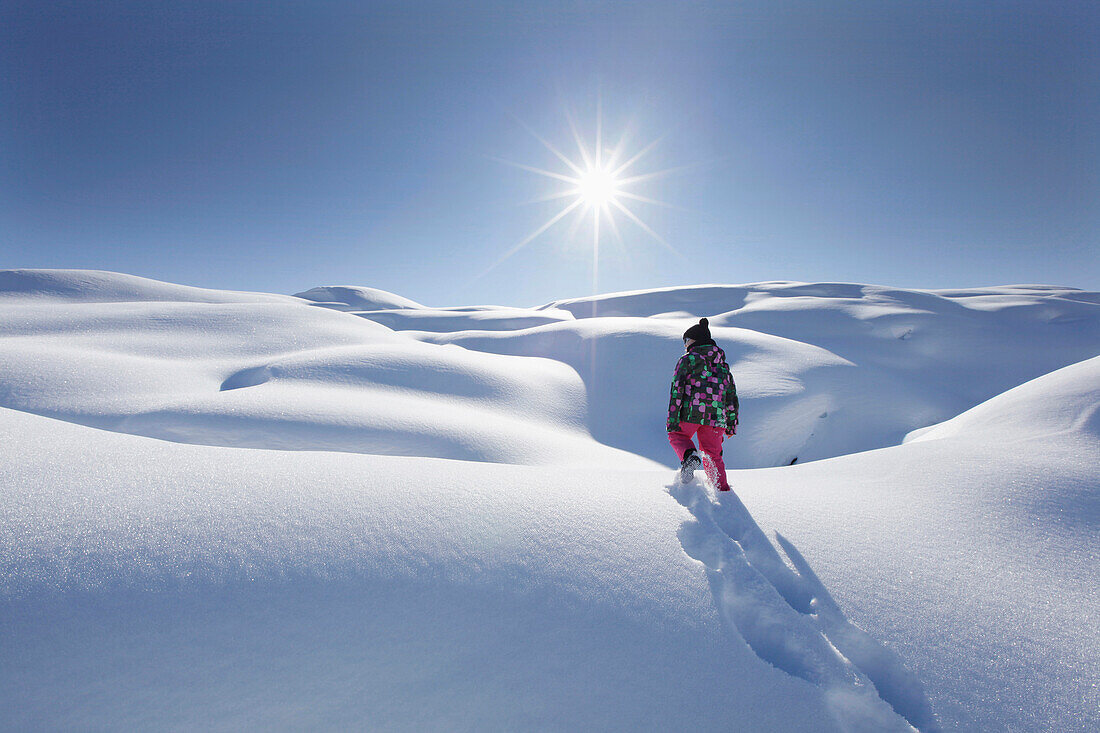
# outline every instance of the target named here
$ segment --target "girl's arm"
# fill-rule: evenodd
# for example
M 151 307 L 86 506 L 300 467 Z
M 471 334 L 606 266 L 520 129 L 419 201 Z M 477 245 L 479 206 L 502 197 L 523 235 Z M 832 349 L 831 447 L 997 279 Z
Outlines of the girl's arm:
M 668 416 L 666 426 L 667 430 L 671 432 L 679 429 L 680 417 L 680 409 L 686 396 L 686 389 L 687 379 L 691 372 L 695 357 L 691 354 L 686 354 L 678 360 L 671 386 Z

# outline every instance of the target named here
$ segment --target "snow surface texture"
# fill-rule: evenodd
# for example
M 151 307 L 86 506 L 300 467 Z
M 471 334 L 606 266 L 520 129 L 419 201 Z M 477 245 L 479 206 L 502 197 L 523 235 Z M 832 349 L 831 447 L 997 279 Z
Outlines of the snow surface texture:
M 573 368 L 553 360 L 510 357 L 421 343 L 370 321 L 323 308 L 308 308 L 298 298 L 192 290 L 149 281 L 144 291 L 134 283 L 142 279 L 101 273 L 18 271 L 3 274 L 9 290 L 0 295 L 0 374 L 0 406 L 118 431 L 191 443 L 233 446 L 425 456 L 527 464 L 547 463 L 649 465 L 643 458 L 594 443 L 585 428 L 585 387 Z M 88 292 L 85 302 L 72 294 Z
M 671 364 L 682 352 L 681 334 L 701 317 L 708 316 L 715 339 L 725 350 L 738 386 L 744 416 L 738 440 L 728 443 L 728 465 L 754 467 L 785 465 L 895 445 L 910 431 L 944 421 L 1006 390 L 1058 368 L 1096 355 L 1100 341 L 1100 295 L 1063 288 L 1020 286 L 963 291 L 912 291 L 848 284 L 765 283 L 739 286 L 708 286 L 650 291 L 552 303 L 539 312 L 571 312 L 576 320 L 513 332 L 410 333 L 428 342 L 457 344 L 478 351 L 559 359 L 573 367 L 584 380 L 589 402 L 589 429 L 598 441 L 664 462 L 669 454 L 663 434 L 649 427 L 664 420 Z M 399 322 L 400 312 L 391 313 L 385 323 L 394 329 L 417 329 L 426 316 Z
M 432 308 L 371 288 L 316 288 L 298 297 L 202 290 L 98 271 L 0 271 L 0 569 L 0 729 L 316 728 L 624 730 L 1092 730 L 1100 726 L 1100 644 L 1095 633 L 1100 552 L 1100 296 L 1068 289 L 1031 286 L 928 292 L 855 285 L 777 283 L 668 289 L 554 303 L 542 308 Z M 743 401 L 742 434 L 727 442 L 728 466 L 783 466 L 729 472 L 736 494 L 717 495 L 708 483 L 672 484 L 671 455 L 662 431 L 669 379 L 685 328 L 704 314 L 729 356 Z
M 1098 357 L 1038 379 L 998 397 L 898 447 L 787 468 L 750 472 L 733 480 L 742 498 L 764 527 L 775 527 L 812 562 L 816 573 L 859 627 L 892 646 L 925 684 L 944 727 L 961 730 L 1092 731 L 1100 729 L 1100 636 L 1096 633 L 1100 603 L 1100 431 L 1100 361 Z

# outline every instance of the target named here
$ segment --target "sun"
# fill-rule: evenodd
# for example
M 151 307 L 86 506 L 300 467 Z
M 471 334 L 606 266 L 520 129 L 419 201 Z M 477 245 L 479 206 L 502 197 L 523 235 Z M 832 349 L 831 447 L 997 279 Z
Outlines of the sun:
M 683 256 L 631 209 L 636 204 L 668 206 L 662 202 L 628 190 L 637 184 L 658 178 L 677 169 L 669 169 L 645 173 L 634 172 L 638 163 L 657 146 L 661 139 L 652 141 L 628 157 L 627 132 L 622 133 L 613 147 L 604 145 L 602 114 L 597 103 L 594 140 L 586 143 L 572 115 L 567 112 L 566 116 L 577 151 L 575 158 L 569 157 L 517 118 L 517 122 L 542 144 L 565 168 L 555 171 L 496 158 L 500 162 L 534 173 L 564 185 L 558 190 L 534 200 L 538 202 L 565 200 L 565 206 L 495 260 L 479 277 L 484 276 L 531 242 L 571 215 L 574 223 L 570 231 L 575 233 L 586 218 L 590 219 L 593 293 L 598 291 L 601 231 L 610 230 L 621 244 L 622 238 L 617 218 L 621 216 L 679 257 Z
M 590 167 L 577 179 L 577 193 L 588 208 L 598 208 L 607 206 L 617 201 L 619 181 L 614 171 L 601 167 Z

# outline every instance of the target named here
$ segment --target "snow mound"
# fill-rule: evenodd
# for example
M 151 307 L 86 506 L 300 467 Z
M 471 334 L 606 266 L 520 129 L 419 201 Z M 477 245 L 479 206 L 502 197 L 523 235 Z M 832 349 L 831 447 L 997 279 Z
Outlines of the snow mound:
M 343 298 L 339 307 L 303 308 L 301 298 L 198 290 L 120 275 L 74 271 L 18 271 L 3 273 L 0 334 L 16 336 L 0 353 L 12 379 L 0 392 L 0 405 L 101 427 L 187 442 L 251 447 L 325 449 L 527 463 L 555 462 L 583 444 L 609 446 L 608 460 L 620 460 L 624 452 L 667 463 L 672 461 L 663 431 L 670 371 L 682 350 L 680 335 L 704 312 L 731 365 L 743 404 L 740 436 L 726 444 L 729 465 L 747 467 L 788 465 L 899 444 L 912 431 L 943 422 L 1030 379 L 1093 356 L 1100 337 L 1100 298 L 1077 290 L 1025 286 L 934 292 L 834 283 L 780 283 L 664 289 L 558 302 L 561 308 L 526 309 L 493 307 L 425 308 L 371 288 L 315 288 L 304 295 Z M 336 360 L 309 379 L 289 378 L 284 359 L 321 361 Z M 383 371 L 360 369 L 381 346 L 393 363 Z M 423 387 L 437 373 L 454 376 L 443 390 Z M 651 314 L 583 317 L 594 303 L 608 312 Z M 487 382 L 514 385 L 507 390 L 482 389 Z M 417 376 L 395 384 L 391 375 L 403 372 Z M 369 301 L 386 309 L 354 310 Z
M 0 726 L 13 729 L 267 728 L 445 730 L 725 728 L 731 719 L 753 730 L 910 730 L 859 672 L 819 641 L 810 641 L 823 667 L 812 679 L 790 674 L 759 657 L 725 621 L 708 587 L 707 569 L 684 553 L 678 533 L 691 516 L 662 488 L 660 474 L 554 470 L 419 458 L 248 450 L 175 444 L 97 430 L 0 409 L 0 443 L 19 460 L 0 463 L 0 485 L 8 498 L 0 520 L 0 640 L 6 655 L 0 670 Z M 763 617 L 772 626 L 806 621 Z
M 1100 438 L 1100 295 L 1044 285 L 924 292 L 845 283 L 773 283 L 664 289 L 557 302 L 541 309 L 427 308 L 370 288 L 314 289 L 316 299 L 203 290 L 108 273 L 69 271 L 0 272 L 0 637 L 0 729 L 290 728 L 329 729 L 727 729 L 792 731 L 1089 730 L 1100 727 L 1097 635 Z M 673 463 L 663 430 L 669 381 L 685 329 L 704 314 L 729 358 L 742 398 L 742 429 L 725 450 L 730 471 L 735 494 L 716 494 L 711 485 L 675 484 L 647 458 Z
M 1025 440 L 1052 433 L 1067 432 L 1084 432 L 1100 440 L 1100 356 L 1050 373 L 1005 392 L 943 423 L 913 432 L 906 439 L 906 443 L 957 437 L 979 437 L 984 440 L 995 438 L 1001 440 Z
M 898 415 L 884 415 L 866 400 L 868 390 L 876 388 L 883 394 L 897 394 L 903 389 L 889 380 L 866 375 L 861 381 L 853 364 L 820 347 L 743 329 L 711 329 L 726 353 L 737 382 L 743 413 L 754 417 L 743 421 L 739 439 L 727 443 L 727 455 L 734 465 L 749 466 L 786 465 L 796 457 L 809 460 L 886 444 L 890 436 L 899 441 L 904 433 L 895 428 Z M 683 349 L 681 336 L 689 321 L 620 317 L 576 320 L 512 332 L 416 333 L 416 337 L 435 344 L 456 344 L 471 350 L 561 360 L 583 378 L 588 399 L 588 426 L 594 438 L 603 443 L 667 463 L 671 454 L 664 430 L 671 370 Z M 923 406 L 919 401 L 906 402 L 904 393 L 894 401 L 919 416 Z
M 315 302 L 318 305 L 342 311 L 387 310 L 390 309 L 416 309 L 424 307 L 407 298 L 379 289 L 354 286 L 325 286 L 313 288 L 294 295 L 296 297 Z
M 67 301 L 84 303 L 143 302 L 152 301 L 202 303 L 269 303 L 292 302 L 292 297 L 272 294 L 213 290 L 168 283 L 136 276 L 104 271 L 49 269 L 20 269 L 16 270 L 0 270 L 0 303 Z
M 1095 305 L 1100 303 L 1100 294 L 1062 287 L 1043 285 L 1014 285 L 982 288 L 939 290 L 906 290 L 880 286 L 849 283 L 808 283 L 788 281 L 776 281 L 737 285 L 709 284 L 630 291 L 554 301 L 540 308 L 571 311 L 577 318 L 618 316 L 633 317 L 687 316 L 700 317 L 737 311 L 751 304 L 763 304 L 766 310 L 777 306 L 778 301 L 794 299 L 793 304 L 804 304 L 806 298 L 827 302 L 874 304 L 894 299 L 913 306 L 932 305 L 938 310 L 950 309 L 953 305 L 981 310 L 994 310 L 1043 302 L 1052 297 Z
M 556 301 L 543 305 L 541 309 L 565 310 L 571 312 L 577 318 L 604 317 L 619 317 L 690 316 L 696 314 L 707 315 L 735 310 L 743 306 L 752 286 L 709 285 L 696 285 L 624 292 Z M 756 287 L 766 287 L 765 283 Z
M 435 332 L 450 332 L 474 330 L 512 331 L 574 319 L 569 311 L 542 310 L 485 306 L 468 308 L 420 309 L 399 309 L 376 311 L 354 311 L 355 315 L 380 323 L 396 331 L 413 330 Z
M 1015 386 L 1056 369 L 1095 356 L 1100 337 L 1100 296 L 1072 289 L 1025 286 L 937 292 L 841 284 L 764 283 L 744 286 L 706 286 L 634 292 L 550 304 L 577 316 L 577 320 L 511 332 L 417 333 L 416 338 L 490 352 L 556 358 L 572 366 L 584 379 L 590 406 L 590 430 L 602 442 L 660 461 L 671 455 L 660 432 L 649 427 L 664 423 L 671 369 L 682 350 L 681 334 L 701 316 L 710 318 L 712 334 L 727 354 L 743 405 L 739 437 L 727 443 L 729 465 L 752 467 L 785 465 L 896 445 L 911 431 L 947 420 Z
M 858 627 L 890 646 L 922 682 L 944 727 L 954 730 L 1096 730 L 1100 725 L 1100 639 L 1095 632 L 1100 574 L 1100 502 L 1099 357 L 1039 378 L 995 398 L 898 446 L 786 468 L 734 473 L 729 479 L 762 527 L 774 527 L 807 558 L 813 558 L 817 575 Z
M 572 369 L 558 361 L 481 353 L 413 341 L 371 321 L 323 308 L 311 308 L 290 296 L 240 303 L 208 290 L 208 301 L 154 301 L 170 292 L 143 284 L 145 299 L 117 302 L 118 288 L 108 298 L 102 286 L 89 291 L 84 301 L 73 291 L 65 298 L 0 298 L 0 405 L 105 429 L 189 443 L 294 450 L 329 450 L 539 464 L 599 461 L 606 464 L 648 465 L 646 461 L 594 442 L 587 430 L 584 384 Z M 86 279 L 64 275 L 62 282 L 75 288 Z

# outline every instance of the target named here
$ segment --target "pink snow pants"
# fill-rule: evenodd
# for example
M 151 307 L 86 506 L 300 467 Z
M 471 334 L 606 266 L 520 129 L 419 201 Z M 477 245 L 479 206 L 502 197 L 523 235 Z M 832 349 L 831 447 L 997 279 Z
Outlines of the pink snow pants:
M 729 487 L 722 455 L 722 444 L 724 437 L 724 432 L 722 428 L 685 422 L 680 422 L 680 430 L 668 432 L 669 441 L 681 461 L 689 448 L 695 448 L 692 436 L 698 435 L 699 449 L 711 458 L 718 475 L 711 477 L 719 488 Z

